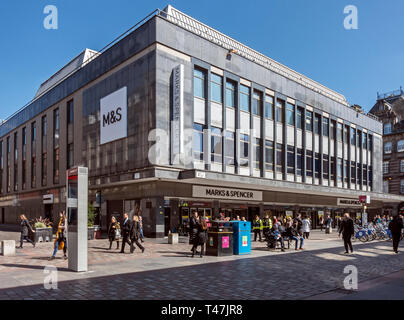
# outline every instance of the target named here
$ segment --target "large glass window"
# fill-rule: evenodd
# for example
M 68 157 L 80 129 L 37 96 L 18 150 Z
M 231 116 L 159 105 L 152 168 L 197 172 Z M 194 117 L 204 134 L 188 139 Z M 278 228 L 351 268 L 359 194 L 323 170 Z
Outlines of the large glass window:
M 402 180 L 404 179 L 400 180 L 400 193 L 403 194 L 404 192 L 404 180 Z
M 350 166 L 348 161 L 346 160 L 344 160 L 344 182 L 347 183 L 349 182 L 349 176 Z
M 383 174 L 388 174 L 389 172 L 389 162 L 387 161 L 385 162 L 383 162 Z
M 340 158 L 338 158 L 337 161 L 337 180 L 340 182 L 344 181 L 343 180 L 343 160 Z
M 287 124 L 293 126 L 294 126 L 295 122 L 295 106 L 289 103 L 287 103 L 286 116 Z
M 303 159 L 304 161 L 303 154 L 303 149 L 298 148 L 297 150 L 296 161 L 296 173 L 298 176 L 302 176 L 303 174 Z
M 284 122 L 284 114 L 285 102 L 283 100 L 277 99 L 276 106 L 276 121 L 282 123 Z
M 222 132 L 221 128 L 211 127 L 211 161 L 214 162 L 218 163 L 222 163 Z
M 323 178 L 324 180 L 328 180 L 329 178 L 329 156 L 324 154 L 323 157 Z
M 309 131 L 313 131 L 313 112 L 309 111 L 306 111 L 306 130 Z
M 356 183 L 356 165 L 355 161 L 351 161 L 351 183 L 354 184 Z
M 361 164 L 359 163 L 355 164 L 357 165 L 357 175 L 356 173 L 357 182 L 358 186 L 360 183 L 360 179 L 362 174 L 361 169 Z
M 298 107 L 297 110 L 296 119 L 297 117 L 296 121 L 297 121 L 296 125 L 298 129 L 303 129 L 304 123 L 304 109 Z
M 321 117 L 319 115 L 315 114 L 314 121 L 315 119 L 314 124 L 314 133 L 316 134 L 320 134 L 321 128 Z
M 222 86 L 223 80 L 221 76 L 211 73 L 211 100 L 218 103 L 222 103 Z
M 228 131 L 226 131 L 226 138 L 225 151 L 226 165 L 235 165 L 235 136 L 234 132 Z
M 342 142 L 343 129 L 343 125 L 341 123 L 337 123 L 337 140 L 340 142 Z
M 272 120 L 273 118 L 273 104 L 274 98 L 272 96 L 266 95 L 265 98 L 265 117 Z
M 397 142 L 397 152 L 403 152 L 404 150 L 404 140 L 401 140 Z
M 235 108 L 236 94 L 236 85 L 235 83 L 231 81 L 227 81 L 226 84 L 226 106 L 228 107 Z
M 392 142 L 386 142 L 384 145 L 384 152 L 385 154 L 389 154 L 392 153 Z
M 47 154 L 48 153 L 44 152 L 42 154 L 42 185 L 45 186 L 47 185 Z
M 240 85 L 240 110 L 248 112 L 250 112 L 250 88 L 246 86 L 242 85 Z
M 323 117 L 323 136 L 327 136 L 328 138 L 329 134 L 329 119 L 325 117 Z
M 367 165 L 365 164 L 363 164 L 363 185 L 366 186 L 367 184 Z
M 244 134 L 240 134 L 240 166 L 247 167 L 249 166 L 249 136 Z
M 351 145 L 355 145 L 356 139 L 356 132 L 355 128 L 350 128 L 350 135 Z
M 368 134 L 368 150 L 372 150 L 373 146 L 373 140 L 372 135 Z
M 365 133 L 364 133 L 362 135 L 362 145 L 363 149 L 367 149 L 367 140 L 368 142 L 367 138 L 367 134 Z
M 255 157 L 254 162 L 254 166 L 256 169 L 260 169 L 261 159 L 261 140 L 257 138 L 253 138 L 254 144 L 253 146 L 254 148 L 254 153 Z
M 336 177 L 336 168 L 335 157 L 331 157 L 331 180 L 334 181 L 335 181 Z
M 404 171 L 404 160 L 400 160 L 400 173 L 403 173 Z M 388 169 L 387 172 L 385 172 L 384 167 L 384 162 L 383 165 L 383 173 L 388 173 Z
M 383 183 L 383 193 L 389 193 L 389 182 L 388 180 L 384 180 Z
M 194 122 L 193 135 L 193 156 L 195 160 L 198 160 L 203 161 L 203 145 L 204 147 L 203 138 L 203 125 L 195 123 Z
M 17 191 L 18 189 L 18 132 L 15 132 L 14 135 L 14 191 Z
M 391 134 L 392 132 L 392 124 L 390 123 L 386 123 L 385 125 L 384 123 L 383 133 L 386 134 Z
M 335 140 L 336 132 L 336 122 L 333 120 L 331 120 L 330 127 L 331 125 L 330 130 L 330 138 L 334 140 Z
M 287 173 L 292 174 L 296 173 L 295 172 L 295 150 L 294 146 L 287 145 Z
M 306 150 L 306 176 L 309 177 L 313 177 L 313 152 L 310 150 Z
M 274 145 L 273 141 L 265 140 L 265 169 L 269 171 L 273 171 L 274 167 L 273 165 L 274 163 Z
M 47 134 L 47 118 L 48 117 L 44 116 L 42 118 L 42 137 L 46 136 Z
M 206 72 L 199 69 L 194 69 L 194 96 L 197 97 L 204 99 L 206 98 L 205 86 Z
M 320 155 L 319 153 L 315 153 L 315 178 L 320 178 Z
M 253 114 L 259 116 L 261 116 L 262 104 L 262 95 L 260 92 L 256 91 L 254 91 L 253 98 Z
M 276 146 L 276 169 L 278 173 L 283 173 L 284 167 L 284 158 L 283 145 L 277 143 Z
M 349 128 L 348 126 L 344 126 L 344 143 L 349 143 Z

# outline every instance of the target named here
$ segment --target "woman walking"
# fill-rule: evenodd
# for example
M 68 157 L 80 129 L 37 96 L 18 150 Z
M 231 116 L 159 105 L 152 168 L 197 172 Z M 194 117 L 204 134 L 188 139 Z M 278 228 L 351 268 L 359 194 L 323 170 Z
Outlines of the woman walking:
M 189 243 L 190 245 L 194 245 L 195 241 L 195 239 L 197 236 L 198 231 L 198 227 L 199 219 L 198 213 L 196 210 L 192 212 L 192 216 L 190 220 L 189 227 Z M 191 251 L 193 251 L 193 248 L 195 247 L 192 247 Z
M 140 239 L 143 244 L 144 241 L 143 226 L 143 220 L 141 215 L 142 211 L 140 210 L 139 220 L 140 234 Z
M 20 215 L 21 225 L 20 223 L 21 228 L 20 245 L 18 248 L 23 248 L 23 241 L 25 240 L 33 245 L 34 248 L 35 246 L 35 242 L 34 242 L 29 238 L 28 233 L 29 235 L 29 230 L 31 230 L 31 232 L 35 233 L 28 220 L 24 214 Z
M 197 247 L 201 245 L 200 258 L 202 258 L 203 257 L 204 249 L 205 244 L 207 240 L 207 224 L 205 220 L 206 219 L 203 219 L 199 218 L 197 222 L 197 231 L 196 236 L 194 239 L 194 241 L 192 249 L 192 259 L 197 251 Z
M 111 250 L 113 241 L 114 242 L 115 240 L 117 244 L 117 248 L 115 249 L 119 249 L 119 241 L 121 234 L 120 226 L 119 222 L 117 222 L 116 218 L 113 216 L 111 219 L 111 224 L 109 225 L 108 232 L 108 236 L 110 244 L 110 245 L 108 250 Z
M 305 239 L 309 239 L 311 224 L 311 223 L 308 217 L 306 215 L 305 217 L 302 221 L 302 226 L 303 238 Z
M 131 242 L 130 252 L 133 253 L 135 250 L 134 244 L 136 244 L 142 252 L 143 253 L 145 249 L 139 242 L 140 236 L 140 229 L 139 218 L 136 214 L 134 217 L 133 215 L 133 220 L 130 232 L 130 236 Z
M 56 239 L 54 245 L 54 250 L 53 254 L 49 260 L 52 260 L 56 258 L 57 251 L 63 249 L 64 259 L 68 259 L 66 254 L 67 250 L 67 244 L 65 228 L 66 228 L 66 219 L 65 212 L 63 211 L 61 212 L 60 213 L 60 218 L 56 235 Z

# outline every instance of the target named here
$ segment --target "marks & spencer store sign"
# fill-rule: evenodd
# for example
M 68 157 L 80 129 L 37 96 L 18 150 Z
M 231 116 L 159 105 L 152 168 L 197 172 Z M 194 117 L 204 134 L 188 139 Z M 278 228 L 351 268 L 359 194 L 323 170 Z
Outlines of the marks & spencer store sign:
M 123 87 L 105 97 L 100 100 L 100 143 L 101 145 L 106 143 L 127 137 L 127 87 Z
M 258 201 L 262 201 L 262 191 L 249 190 L 245 190 L 229 188 L 210 187 L 200 186 L 193 186 L 193 197 L 204 198 L 224 199 L 237 200 Z

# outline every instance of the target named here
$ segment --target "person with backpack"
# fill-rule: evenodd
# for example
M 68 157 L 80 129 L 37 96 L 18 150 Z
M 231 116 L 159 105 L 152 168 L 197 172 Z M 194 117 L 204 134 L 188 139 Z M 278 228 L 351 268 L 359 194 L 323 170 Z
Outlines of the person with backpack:
M 389 224 L 388 227 L 391 232 L 392 236 L 393 246 L 393 250 L 397 255 L 398 253 L 398 248 L 401 237 L 402 230 L 404 226 L 403 225 L 403 219 L 401 215 L 396 215 Z

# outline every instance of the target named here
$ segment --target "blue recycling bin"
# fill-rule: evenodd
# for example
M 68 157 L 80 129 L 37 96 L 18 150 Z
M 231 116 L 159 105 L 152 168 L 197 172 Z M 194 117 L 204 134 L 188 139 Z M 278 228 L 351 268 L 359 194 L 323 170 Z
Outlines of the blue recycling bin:
M 237 255 L 241 255 L 250 254 L 251 252 L 251 222 L 249 221 L 232 221 L 233 223 L 233 254 Z

